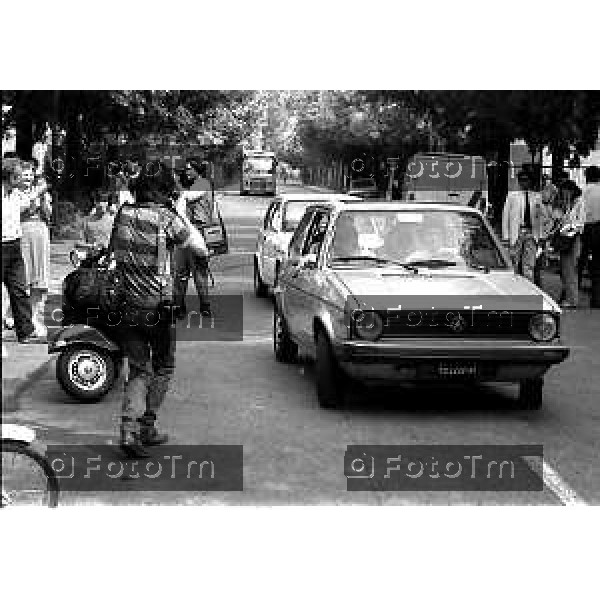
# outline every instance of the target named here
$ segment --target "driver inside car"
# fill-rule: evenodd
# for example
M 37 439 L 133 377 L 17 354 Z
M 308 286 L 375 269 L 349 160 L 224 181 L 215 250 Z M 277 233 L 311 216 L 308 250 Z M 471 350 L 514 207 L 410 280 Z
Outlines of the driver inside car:
M 422 260 L 445 260 L 457 262 L 461 259 L 457 249 L 448 246 L 447 236 L 442 223 L 433 220 L 428 222 L 424 222 L 422 227 L 420 227 L 415 238 L 416 242 L 415 250 L 406 257 L 407 262 Z
M 416 242 L 414 236 L 414 224 L 409 222 L 403 222 L 394 218 L 392 223 L 388 227 L 384 235 L 384 242 L 380 249 L 378 254 L 383 258 L 388 258 L 396 260 L 404 260 L 407 254 L 413 252 L 416 246 Z

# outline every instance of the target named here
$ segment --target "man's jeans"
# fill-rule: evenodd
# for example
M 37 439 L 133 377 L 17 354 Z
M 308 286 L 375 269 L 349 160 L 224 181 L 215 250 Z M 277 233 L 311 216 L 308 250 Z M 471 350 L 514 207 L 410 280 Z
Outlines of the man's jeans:
M 209 264 L 207 258 L 198 258 L 187 248 L 178 248 L 176 252 L 176 265 L 175 294 L 176 304 L 180 306 L 185 306 L 185 297 L 187 293 L 188 279 L 191 272 L 198 295 L 201 310 L 209 304 L 208 289 L 208 276 Z
M 33 334 L 34 330 L 34 326 L 32 320 L 32 311 L 30 299 L 27 292 L 24 261 L 22 256 L 20 240 L 6 242 L 2 242 L 2 267 L 1 282 L 6 286 L 9 297 L 12 314 L 14 319 L 17 338 L 21 340 Z M 4 306 L 3 308 L 3 318 L 4 316 Z
M 588 241 L 588 247 L 592 255 L 592 259 L 590 263 L 589 268 L 591 283 L 591 293 L 590 306 L 593 308 L 600 308 L 600 222 L 586 224 L 586 230 Z
M 511 257 L 515 266 L 515 271 L 519 274 L 533 282 L 539 286 L 541 282 L 541 265 L 537 256 L 538 244 L 531 233 L 521 232 L 514 247 L 511 251 Z
M 562 288 L 561 297 L 561 301 L 574 305 L 578 305 L 578 262 L 581 250 L 581 234 L 574 235 L 573 241 L 569 246 L 560 250 L 560 269 Z
M 129 362 L 129 373 L 122 404 L 122 417 L 130 419 L 135 424 L 136 419 L 145 415 L 154 418 L 165 397 L 175 369 L 175 349 L 176 345 L 175 328 L 171 326 L 173 322 L 167 315 L 154 311 L 139 310 L 130 312 L 135 318 L 129 317 L 131 324 L 122 324 L 117 332 L 118 342 Z

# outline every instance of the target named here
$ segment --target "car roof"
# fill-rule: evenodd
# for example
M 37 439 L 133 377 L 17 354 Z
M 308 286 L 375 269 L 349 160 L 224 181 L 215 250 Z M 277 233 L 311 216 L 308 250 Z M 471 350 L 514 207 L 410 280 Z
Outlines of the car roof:
M 334 207 L 336 211 L 352 210 L 369 212 L 370 211 L 396 211 L 427 210 L 454 212 L 470 212 L 479 214 L 479 211 L 475 208 L 458 204 L 442 203 L 424 203 L 389 201 L 374 201 L 372 202 L 360 200 L 350 197 L 351 201 L 345 201 L 333 200 L 329 202 L 319 203 L 324 207 Z
M 304 193 L 299 193 L 283 193 L 278 195 L 282 202 L 299 201 L 313 201 L 317 203 L 325 201 L 333 201 L 347 199 L 355 200 L 356 198 L 345 194 L 332 192 L 333 193 L 312 193 L 308 192 Z

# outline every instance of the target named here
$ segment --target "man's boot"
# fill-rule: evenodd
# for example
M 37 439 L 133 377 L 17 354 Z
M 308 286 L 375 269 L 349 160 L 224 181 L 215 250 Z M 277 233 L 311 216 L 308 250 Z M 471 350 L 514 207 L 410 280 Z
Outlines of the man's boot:
M 169 438 L 167 434 L 158 432 L 155 426 L 156 416 L 153 412 L 146 411 L 142 417 L 138 421 L 140 424 L 140 440 L 143 445 L 148 446 L 153 446 L 167 443 Z
M 41 290 L 36 289 L 31 291 L 32 321 L 35 328 L 35 332 L 34 334 L 36 338 L 43 338 L 47 337 L 47 329 L 44 323 L 44 315 L 47 293 Z
M 143 459 L 151 456 L 142 444 L 140 432 L 138 432 L 133 419 L 129 417 L 123 416 L 121 417 L 120 436 L 120 446 L 127 458 L 138 459 Z

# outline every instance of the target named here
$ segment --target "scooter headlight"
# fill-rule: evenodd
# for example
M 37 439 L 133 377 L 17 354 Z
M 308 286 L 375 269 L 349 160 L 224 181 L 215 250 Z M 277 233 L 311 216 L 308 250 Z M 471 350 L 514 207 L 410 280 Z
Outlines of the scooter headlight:
M 554 315 L 547 313 L 539 313 L 532 316 L 529 322 L 529 334 L 535 341 L 542 342 L 550 341 L 557 335 L 558 329 L 557 321 Z

